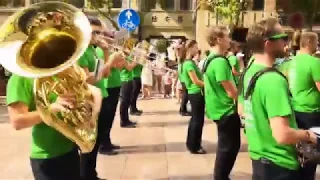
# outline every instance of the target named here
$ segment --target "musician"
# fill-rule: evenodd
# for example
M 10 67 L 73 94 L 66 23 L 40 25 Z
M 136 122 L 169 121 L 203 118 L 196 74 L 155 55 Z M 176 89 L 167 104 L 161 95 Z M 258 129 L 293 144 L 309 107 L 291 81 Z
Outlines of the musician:
M 317 33 L 313 32 L 302 32 L 300 40 L 300 48 L 299 52 L 296 56 L 292 58 L 289 69 L 288 78 L 293 101 L 293 107 L 298 127 L 301 129 L 308 129 L 312 127 L 319 127 L 320 125 L 319 118 L 320 120 L 320 73 L 319 69 L 320 65 L 320 60 L 312 55 L 317 51 L 318 41 L 318 37 Z M 316 169 L 317 164 L 310 163 L 306 163 L 302 170 L 302 174 L 305 180 L 311 180 L 315 179 Z
M 9 80 L 7 86 L 7 91 L 6 95 L 9 115 L 12 124 L 15 129 L 20 130 L 32 127 L 32 139 L 30 160 L 31 162 L 31 167 L 35 180 L 67 180 L 71 179 L 80 180 L 80 161 L 76 144 L 54 129 L 45 124 L 36 110 L 33 92 L 34 85 L 33 87 L 34 79 L 23 77 L 13 74 Z M 58 97 L 54 103 L 50 105 L 50 111 L 53 113 L 61 112 L 66 110 L 65 106 L 73 107 L 75 103 L 75 97 L 71 94 L 65 94 L 65 95 Z
M 183 59 L 186 59 L 181 66 L 182 70 L 182 75 L 188 94 L 188 99 L 190 100 L 191 108 L 191 117 L 188 128 L 188 132 L 186 144 L 189 151 L 193 154 L 206 154 L 205 150 L 201 147 L 202 137 L 202 133 L 204 122 L 204 98 L 201 92 L 201 89 L 204 85 L 202 79 L 202 75 L 195 61 L 192 59 L 199 51 L 197 43 L 195 40 L 188 40 L 182 50 L 184 51 Z
M 141 90 L 142 85 L 141 80 L 142 68 L 144 67 L 140 64 L 138 64 L 133 68 L 132 72 L 133 82 L 133 87 L 131 97 L 130 110 L 130 114 L 133 115 L 140 116 L 143 112 L 141 110 L 137 109 L 137 100 Z
M 124 65 L 125 61 L 119 53 L 115 52 L 109 56 L 108 61 L 111 59 L 114 59 L 115 63 L 114 62 L 111 68 L 111 74 L 105 80 L 106 89 L 109 95 L 106 99 L 107 109 L 105 109 L 108 122 L 107 128 L 105 133 L 104 134 L 105 139 L 101 144 L 99 150 L 100 153 L 108 155 L 115 155 L 118 153 L 115 150 L 120 148 L 120 146 L 116 145 L 111 142 L 111 139 L 110 134 L 115 117 L 116 112 L 119 99 L 121 83 L 120 74 L 120 69 L 122 69 Z M 102 49 L 98 47 L 97 52 L 97 54 L 99 58 L 105 59 L 104 53 Z
M 230 47 L 230 40 L 228 28 L 223 26 L 216 26 L 209 29 L 206 40 L 210 46 L 210 53 L 204 65 L 204 81 L 206 113 L 208 118 L 212 120 L 217 124 L 218 136 L 218 140 L 217 151 L 214 170 L 214 180 L 224 180 L 229 179 L 229 175 L 234 165 L 240 146 L 240 120 L 237 114 L 236 109 L 235 101 L 237 98 L 237 90 L 233 74 L 227 58 L 224 56 Z
M 248 46 L 253 53 L 254 59 L 244 72 L 244 79 L 242 85 L 243 89 L 239 98 L 239 113 L 245 116 L 245 128 L 248 141 L 250 155 L 252 162 L 253 173 L 252 180 L 301 180 L 306 178 L 300 176 L 299 171 L 300 165 L 297 159 L 297 152 L 295 148 L 295 144 L 301 141 L 308 141 L 316 143 L 316 138 L 315 134 L 306 130 L 298 130 L 290 100 L 288 85 L 287 81 L 283 75 L 276 71 L 266 72 L 258 78 L 254 87 L 254 91 L 248 97 L 244 98 L 244 96 L 247 92 L 249 83 L 257 73 L 272 67 L 277 57 L 284 57 L 284 52 L 285 40 L 287 37 L 277 19 L 271 18 L 267 19 L 255 24 L 250 28 L 247 37 Z
M 192 115 L 187 111 L 187 104 L 189 100 L 188 98 L 188 94 L 186 86 L 184 81 L 184 77 L 182 75 L 182 65 L 185 59 L 184 58 L 185 54 L 183 54 L 185 50 L 184 47 L 184 43 L 180 43 L 175 46 L 175 50 L 176 56 L 178 60 L 178 78 L 181 84 L 182 88 L 182 99 L 180 105 L 180 109 L 179 111 L 180 115 L 184 116 L 188 116 Z
M 81 176 L 82 180 L 87 180 L 98 179 L 96 169 L 96 164 L 97 156 L 99 148 L 101 142 L 106 142 L 104 134 L 107 130 L 109 121 L 106 109 L 107 109 L 107 101 L 108 93 L 106 89 L 104 77 L 108 76 L 110 73 L 110 67 L 114 67 L 115 59 L 106 59 L 110 56 L 106 44 L 102 41 L 100 41 L 101 37 L 97 37 L 97 35 L 100 35 L 102 30 L 102 25 L 101 21 L 94 17 L 88 17 L 93 31 L 92 32 L 93 34 L 91 43 L 85 52 L 82 56 L 78 61 L 78 65 L 84 69 L 88 77 L 87 82 L 94 85 L 100 89 L 103 98 L 102 101 L 101 110 L 98 119 L 98 134 L 96 143 L 94 149 L 89 153 L 81 154 L 81 166 L 80 164 L 81 172 Z M 101 47 L 103 51 L 106 63 L 103 70 L 100 72 L 96 72 L 100 70 L 99 64 L 103 64 L 104 62 L 97 59 L 96 47 Z
M 129 118 L 128 110 L 130 105 L 131 99 L 131 95 L 133 87 L 133 76 L 132 71 L 137 65 L 136 61 L 132 61 L 132 56 L 127 53 L 126 52 L 127 59 L 126 57 L 126 62 L 120 74 L 121 80 L 121 90 L 120 95 L 121 93 L 120 112 L 120 126 L 124 128 L 134 128 L 136 127 L 136 123 L 131 121 Z

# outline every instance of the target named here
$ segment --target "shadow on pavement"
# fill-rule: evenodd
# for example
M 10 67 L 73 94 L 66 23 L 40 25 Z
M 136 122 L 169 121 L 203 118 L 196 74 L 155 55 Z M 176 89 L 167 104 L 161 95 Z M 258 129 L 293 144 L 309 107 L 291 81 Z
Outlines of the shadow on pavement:
M 155 180 L 212 180 L 213 178 L 213 174 L 207 174 L 209 175 L 205 175 L 189 176 L 171 176 L 167 178 L 161 178 Z M 252 175 L 248 173 L 238 172 L 234 173 L 233 172 L 230 178 L 234 180 L 250 180 Z
M 118 151 L 121 153 L 126 154 L 130 154 L 149 153 L 156 153 L 175 152 L 187 152 L 186 146 L 185 143 L 178 142 L 176 143 L 159 144 L 153 145 L 147 145 L 127 146 L 121 146 L 121 149 Z M 206 141 L 202 141 L 202 144 L 204 148 L 207 152 L 209 154 L 215 154 L 217 150 L 217 144 L 215 143 L 210 142 Z M 248 150 L 247 144 L 242 144 L 241 148 L 240 148 L 239 152 L 247 152 Z
M 172 127 L 183 126 L 187 126 L 189 123 L 189 121 L 167 121 L 163 122 L 139 122 L 138 127 Z M 204 124 L 208 124 L 213 123 L 209 121 L 205 121 Z
M 157 111 L 145 112 L 144 111 L 142 115 L 157 115 L 155 116 L 162 115 L 177 115 L 179 114 L 179 110 L 167 110 L 165 111 Z

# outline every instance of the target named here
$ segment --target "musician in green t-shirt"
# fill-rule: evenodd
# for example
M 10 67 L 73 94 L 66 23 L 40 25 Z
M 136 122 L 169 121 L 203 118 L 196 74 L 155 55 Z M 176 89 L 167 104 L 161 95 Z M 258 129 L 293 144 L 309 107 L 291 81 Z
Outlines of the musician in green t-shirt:
M 298 127 L 298 128 L 303 129 L 309 129 L 313 127 L 320 127 L 320 70 L 319 72 L 320 64 L 320 59 L 312 55 L 317 51 L 318 43 L 318 34 L 314 32 L 302 32 L 300 39 L 300 49 L 298 54 L 294 57 L 292 59 L 289 65 L 288 76 L 289 85 L 292 96 L 292 102 Z M 313 180 L 316 175 L 317 163 L 307 162 L 302 169 L 302 177 L 306 180 Z
M 107 59 L 107 61 L 115 61 L 112 66 L 110 75 L 106 78 L 104 80 L 104 84 L 109 95 L 106 99 L 107 108 L 103 110 L 106 111 L 106 116 L 108 116 L 108 118 L 106 118 L 107 123 L 106 128 L 106 130 L 103 136 L 105 137 L 104 141 L 102 141 L 99 149 L 99 153 L 107 155 L 114 155 L 118 154 L 115 150 L 120 148 L 120 146 L 116 145 L 111 142 L 111 139 L 110 134 L 115 116 L 116 111 L 119 99 L 121 83 L 120 74 L 120 69 L 122 69 L 124 65 L 125 61 L 121 54 L 116 52 L 110 55 Z M 105 59 L 104 52 L 102 49 L 98 48 L 96 50 L 98 58 Z
M 284 48 L 287 37 L 277 19 L 273 18 L 269 18 L 255 24 L 249 29 L 247 37 L 247 42 L 251 51 L 253 52 L 254 60 L 251 64 L 244 72 L 244 79 L 240 86 L 244 87 L 242 88 L 239 98 L 239 109 L 244 117 L 245 127 L 250 157 L 252 159 L 253 179 L 292 180 L 301 180 L 306 178 L 306 176 L 301 176 L 300 167 L 295 146 L 298 143 L 302 141 L 317 143 L 317 137 L 313 132 L 305 130 L 298 130 L 293 109 L 287 80 L 284 75 L 272 67 L 277 57 L 282 57 L 285 55 Z M 260 75 L 257 79 L 257 74 L 267 70 L 270 70 Z M 253 87 L 253 79 L 257 80 Z
M 133 86 L 133 72 L 132 74 L 133 69 L 137 66 L 137 63 L 131 59 L 135 57 L 130 56 L 127 54 L 126 62 L 123 67 L 120 74 L 121 84 L 121 89 L 120 96 L 121 94 L 120 109 L 120 126 L 124 128 L 134 128 L 136 127 L 136 123 L 131 121 L 129 118 L 129 114 L 128 112 L 130 105 L 132 92 Z
M 92 40 L 90 44 L 85 52 L 78 61 L 78 65 L 86 72 L 87 76 L 87 82 L 95 86 L 100 89 L 103 98 L 101 108 L 98 119 L 98 129 L 97 140 L 94 149 L 89 153 L 85 153 L 81 154 L 81 164 L 80 168 L 81 172 L 81 179 L 86 180 L 97 179 L 96 165 L 97 155 L 101 142 L 105 142 L 105 138 L 104 134 L 107 130 L 108 124 L 107 126 L 108 119 L 108 115 L 107 111 L 108 105 L 107 101 L 108 93 L 106 89 L 105 82 L 105 78 L 110 75 L 110 68 L 116 63 L 115 59 L 108 59 L 109 55 L 107 44 L 105 41 L 101 41 L 99 35 L 105 30 L 102 28 L 102 24 L 100 20 L 94 17 L 88 17 L 92 28 Z M 97 57 L 96 48 L 101 48 L 103 51 L 105 59 L 100 59 Z
M 193 154 L 203 154 L 207 152 L 201 146 L 202 139 L 202 131 L 204 123 L 204 98 L 201 90 L 203 86 L 202 75 L 196 63 L 193 59 L 195 55 L 199 52 L 197 42 L 194 40 L 188 40 L 183 48 L 185 49 L 184 61 L 181 65 L 182 71 L 181 75 L 184 80 L 191 106 L 191 117 L 188 128 L 187 140 L 186 145 L 189 151 Z

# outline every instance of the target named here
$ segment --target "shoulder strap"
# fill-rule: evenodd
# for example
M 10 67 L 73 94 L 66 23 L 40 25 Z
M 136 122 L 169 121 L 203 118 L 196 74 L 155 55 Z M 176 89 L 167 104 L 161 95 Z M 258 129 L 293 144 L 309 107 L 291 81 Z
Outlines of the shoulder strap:
M 263 75 L 269 72 L 275 72 L 277 73 L 286 79 L 286 76 L 281 73 L 278 69 L 271 67 L 273 68 L 266 68 L 261 70 L 254 74 L 249 83 L 247 90 L 244 95 L 244 99 L 246 100 L 251 96 L 254 91 L 255 85 L 258 79 Z
M 244 69 L 240 76 L 239 80 L 238 89 L 238 94 L 239 96 L 242 92 L 244 95 L 244 87 L 243 89 L 244 83 L 244 77 L 248 69 L 250 68 L 254 61 L 254 59 L 251 59 L 248 64 Z
M 202 71 L 203 75 L 205 73 L 211 61 L 217 58 L 222 58 L 227 60 L 225 56 L 219 55 L 214 55 L 212 56 L 207 56 L 207 57 L 203 64 Z M 230 65 L 229 62 L 228 64 Z

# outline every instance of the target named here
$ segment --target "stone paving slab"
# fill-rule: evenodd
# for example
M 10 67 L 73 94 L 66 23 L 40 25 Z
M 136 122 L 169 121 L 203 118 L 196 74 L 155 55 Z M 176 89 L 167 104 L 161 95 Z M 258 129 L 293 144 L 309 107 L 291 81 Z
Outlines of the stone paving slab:
M 145 100 L 139 101 L 139 108 L 144 111 L 143 116 L 131 118 L 139 123 L 139 127 L 135 129 L 123 129 L 119 127 L 119 118 L 117 115 L 112 134 L 112 139 L 113 143 L 118 144 L 122 147 L 119 151 L 119 155 L 111 156 L 99 155 L 97 165 L 99 176 L 111 180 L 212 180 L 217 138 L 216 133 L 216 127 L 211 121 L 206 121 L 203 133 L 203 146 L 209 153 L 205 155 L 192 155 L 186 151 L 185 142 L 189 117 L 180 117 L 177 112 L 178 108 L 176 100 L 168 99 L 156 99 L 152 100 Z M 30 146 L 30 130 L 14 131 L 9 124 L 6 108 L 0 106 L 0 180 L 33 180 L 28 157 Z M 249 180 L 251 176 L 251 162 L 248 156 L 246 142 L 243 137 L 243 143 L 231 177 L 234 180 Z

